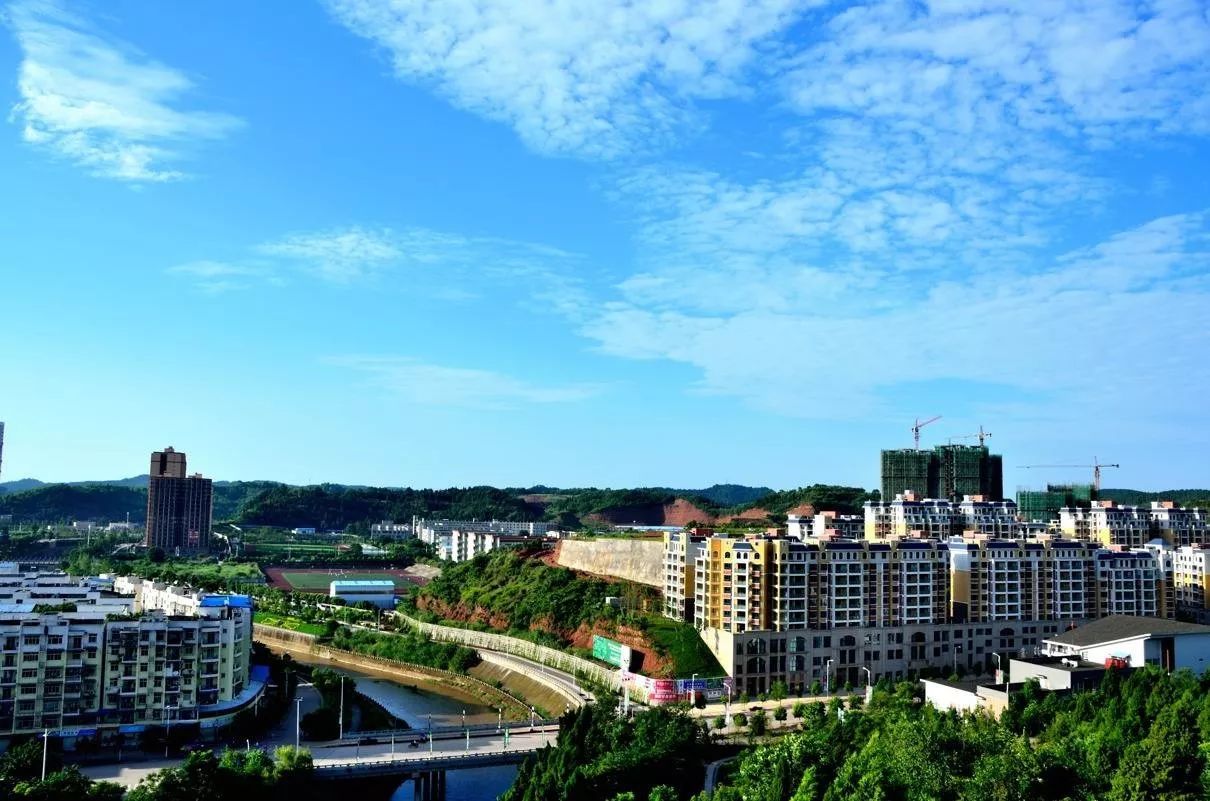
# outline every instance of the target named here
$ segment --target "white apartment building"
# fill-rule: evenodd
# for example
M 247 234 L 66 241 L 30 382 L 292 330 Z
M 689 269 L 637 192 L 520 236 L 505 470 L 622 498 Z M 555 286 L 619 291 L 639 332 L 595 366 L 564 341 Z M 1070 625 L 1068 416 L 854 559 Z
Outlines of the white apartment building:
M 1200 623 L 1210 623 L 1210 549 L 1197 545 L 1186 545 L 1170 550 L 1171 580 L 1173 588 L 1173 600 L 1178 614 Z
M 1060 529 L 1062 536 L 1131 548 L 1142 548 L 1154 538 L 1149 509 L 1136 506 L 1122 506 L 1108 500 L 1092 501 L 1090 508 L 1064 508 L 1060 510 Z
M 863 505 L 864 533 L 866 539 L 885 539 L 910 537 L 929 539 L 945 539 L 952 535 L 969 534 L 1013 539 L 1018 533 L 1017 507 L 1014 501 L 989 501 L 980 496 L 964 496 L 962 501 L 955 503 L 942 499 L 917 499 L 912 492 L 896 495 L 893 500 L 885 502 L 867 502 Z
M 798 539 L 805 539 L 809 536 L 817 538 L 832 537 L 844 539 L 862 539 L 865 535 L 865 519 L 863 515 L 844 515 L 831 512 L 822 512 L 813 516 L 810 522 L 810 530 Z M 793 531 L 789 536 L 794 537 Z
M 407 539 L 413 537 L 413 527 L 409 524 L 385 520 L 378 523 L 371 524 L 370 529 L 370 534 L 372 538 L 388 539 Z
M 551 524 L 541 522 L 430 520 L 419 519 L 412 525 L 417 537 L 423 542 L 433 546 L 439 558 L 458 562 L 468 560 L 501 547 L 510 547 L 547 537 L 557 532 Z
M 1169 545 L 1175 547 L 1195 545 L 1210 545 L 1210 518 L 1205 510 L 1198 508 L 1182 508 L 1170 501 L 1156 501 L 1151 503 L 1148 512 L 1154 534 Z
M 60 574 L 23 574 L 23 586 L 14 586 L 12 573 L 1 576 L 2 591 L 22 602 L 0 604 L 0 739 L 50 728 L 71 748 L 78 737 L 109 737 L 119 733 L 137 733 L 144 725 L 160 723 L 170 714 L 174 722 L 195 723 L 204 727 L 224 724 L 240 709 L 253 703 L 265 686 L 250 666 L 252 606 L 248 596 L 199 593 L 155 583 L 118 579 L 113 584 L 139 593 L 119 597 L 99 589 L 109 582 L 73 579 Z
M 694 612 L 697 561 L 700 556 L 707 538 L 682 531 L 665 533 L 664 538 L 664 613 L 667 617 L 686 622 L 693 622 Z

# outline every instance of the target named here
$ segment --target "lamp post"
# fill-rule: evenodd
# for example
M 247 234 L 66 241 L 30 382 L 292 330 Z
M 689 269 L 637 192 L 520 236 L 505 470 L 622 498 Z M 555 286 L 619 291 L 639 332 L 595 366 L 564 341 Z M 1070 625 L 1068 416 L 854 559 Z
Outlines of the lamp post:
M 867 688 L 872 687 L 872 671 L 867 667 L 863 666 L 858 669 L 866 672 L 867 676 Z
M 997 672 L 1002 673 L 1001 660 L 1001 656 L 997 653 L 993 652 L 992 655 L 995 660 Z M 1007 677 L 1005 677 L 1005 691 L 1007 694 L 1008 688 L 1008 684 Z
M 49 735 L 49 730 L 48 728 L 44 730 L 43 736 L 44 742 L 41 770 L 41 780 L 45 783 L 47 764 L 47 758 Z
M 344 677 L 342 673 L 340 680 L 340 691 L 339 714 L 339 718 L 338 739 L 343 740 L 343 721 L 344 699 Z
M 530 706 L 530 726 L 531 732 L 535 727 L 535 719 L 536 711 L 534 706 Z
M 432 718 L 431 712 L 428 716 L 428 740 L 430 755 L 433 751 L 433 741 Z
M 698 674 L 693 673 L 691 677 L 690 693 L 691 695 L 691 707 L 696 707 L 696 679 Z
M 825 664 L 824 685 L 825 695 L 830 695 L 830 678 L 831 666 L 834 660 L 830 658 L 826 660 Z
M 170 745 L 171 733 L 172 710 L 179 708 L 165 704 L 164 710 L 166 714 L 165 754 L 165 758 L 168 758 Z
M 300 731 L 301 709 L 301 695 L 296 698 L 296 727 L 295 746 L 297 750 L 300 745 Z

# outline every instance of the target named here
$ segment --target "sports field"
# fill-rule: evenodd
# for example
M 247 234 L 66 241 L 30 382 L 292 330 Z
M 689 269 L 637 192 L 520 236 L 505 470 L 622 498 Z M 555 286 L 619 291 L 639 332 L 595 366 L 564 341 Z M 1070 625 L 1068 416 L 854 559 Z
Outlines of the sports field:
M 375 570 L 353 569 L 345 570 L 337 568 L 309 569 L 292 570 L 288 568 L 275 567 L 264 570 L 275 587 L 302 592 L 327 594 L 330 582 L 337 580 L 381 580 L 388 579 L 396 582 L 396 593 L 401 593 L 409 585 L 420 583 L 416 578 L 399 569 Z

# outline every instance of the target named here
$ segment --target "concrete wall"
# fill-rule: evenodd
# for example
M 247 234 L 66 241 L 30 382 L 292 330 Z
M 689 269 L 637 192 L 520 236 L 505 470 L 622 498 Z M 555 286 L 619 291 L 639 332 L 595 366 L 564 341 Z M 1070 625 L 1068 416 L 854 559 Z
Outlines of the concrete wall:
M 599 575 L 615 577 L 662 589 L 664 583 L 663 568 L 663 539 L 641 539 L 604 538 L 591 540 L 568 539 L 559 544 L 558 563 L 567 568 Z

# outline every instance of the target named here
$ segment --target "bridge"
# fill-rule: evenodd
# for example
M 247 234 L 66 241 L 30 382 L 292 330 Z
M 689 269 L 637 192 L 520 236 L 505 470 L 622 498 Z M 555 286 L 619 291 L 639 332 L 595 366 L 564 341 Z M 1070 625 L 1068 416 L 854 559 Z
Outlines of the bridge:
M 348 735 L 345 740 L 326 743 L 303 743 L 312 751 L 315 780 L 320 781 L 413 779 L 416 801 L 444 801 L 447 771 L 500 765 L 519 764 L 528 756 L 555 742 L 559 729 L 556 723 L 539 723 L 531 730 L 525 723 L 508 725 L 497 731 L 495 726 L 449 727 L 435 727 L 431 740 L 425 731 L 410 730 L 355 733 Z M 86 766 L 82 772 L 91 778 L 115 781 L 131 789 L 150 772 L 179 764 L 179 759 L 151 763 L 117 764 Z
M 416 801 L 442 801 L 445 797 L 446 771 L 518 763 L 548 745 L 553 745 L 558 734 L 558 726 L 549 724 L 530 730 L 524 727 L 515 733 L 510 729 L 477 733 L 465 729 L 453 733 L 445 726 L 440 737 L 435 730 L 432 738 L 413 732 L 410 739 L 395 739 L 389 743 L 363 732 L 354 745 L 342 744 L 313 749 L 314 775 L 317 780 L 327 780 L 390 778 L 412 778 Z

